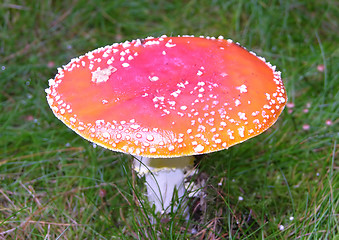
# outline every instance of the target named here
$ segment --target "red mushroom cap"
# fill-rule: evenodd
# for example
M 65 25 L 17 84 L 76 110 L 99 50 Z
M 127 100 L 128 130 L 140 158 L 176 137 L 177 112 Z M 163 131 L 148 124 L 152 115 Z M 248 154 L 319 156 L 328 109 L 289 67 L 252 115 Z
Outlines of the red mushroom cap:
M 211 152 L 224 149 L 262 133 L 276 121 L 286 104 L 286 93 L 279 72 L 271 65 L 261 58 L 229 40 L 198 37 L 163 37 L 157 38 L 148 38 L 99 48 L 73 60 L 59 71 L 54 80 L 49 81 L 50 88 L 46 89 L 48 102 L 56 116 L 68 126 L 84 138 L 106 148 L 131 154 L 152 157 L 174 157 Z

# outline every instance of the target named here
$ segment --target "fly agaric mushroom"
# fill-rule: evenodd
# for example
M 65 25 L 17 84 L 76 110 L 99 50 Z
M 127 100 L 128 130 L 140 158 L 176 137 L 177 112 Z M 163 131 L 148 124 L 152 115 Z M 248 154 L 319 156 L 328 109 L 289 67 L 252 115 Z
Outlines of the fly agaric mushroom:
M 263 132 L 276 122 L 286 103 L 286 93 L 279 72 L 268 62 L 229 40 L 218 38 L 185 36 L 181 37 L 163 37 L 157 38 L 150 37 L 143 40 L 136 40 L 99 48 L 75 59 L 59 70 L 55 78 L 48 81 L 50 87 L 46 90 L 48 103 L 56 116 L 69 127 L 84 138 L 110 150 L 122 152 L 136 156 L 142 163 L 135 161 L 134 167 L 141 174 L 147 175 L 149 201 L 155 203 L 157 211 L 168 211 L 175 187 L 179 197 L 184 197 L 184 168 L 192 165 L 192 155 L 207 153 L 222 150 L 253 137 Z

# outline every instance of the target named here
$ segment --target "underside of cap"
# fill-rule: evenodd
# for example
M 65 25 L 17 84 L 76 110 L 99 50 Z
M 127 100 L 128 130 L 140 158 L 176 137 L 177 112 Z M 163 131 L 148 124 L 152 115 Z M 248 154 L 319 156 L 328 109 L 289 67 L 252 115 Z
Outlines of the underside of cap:
M 75 59 L 59 70 L 55 78 L 49 81 L 50 88 L 46 89 L 48 103 L 56 116 L 69 127 L 86 139 L 106 148 L 136 155 L 156 158 L 163 157 L 176 157 L 206 153 L 224 149 L 258 135 L 274 124 L 286 104 L 286 92 L 279 72 L 269 63 L 230 40 L 225 40 L 221 37 L 217 38 L 184 36 L 180 37 L 169 37 L 163 36 L 159 38 L 149 38 L 116 44 L 97 49 Z

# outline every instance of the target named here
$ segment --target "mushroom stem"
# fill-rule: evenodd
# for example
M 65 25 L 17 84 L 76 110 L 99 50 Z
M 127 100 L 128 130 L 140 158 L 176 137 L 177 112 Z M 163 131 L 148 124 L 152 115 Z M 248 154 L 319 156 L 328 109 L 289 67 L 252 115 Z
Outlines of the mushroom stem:
M 179 208 L 183 210 L 183 214 L 187 219 L 189 218 L 188 207 L 186 202 L 187 198 L 185 194 L 187 190 L 185 187 L 185 181 L 184 181 L 188 171 L 193 168 L 194 156 L 189 156 L 173 158 L 149 158 L 147 157 L 135 156 L 134 161 L 134 168 L 139 177 L 145 176 L 145 185 L 146 183 L 148 201 L 155 206 L 155 212 L 165 213 L 176 212 Z

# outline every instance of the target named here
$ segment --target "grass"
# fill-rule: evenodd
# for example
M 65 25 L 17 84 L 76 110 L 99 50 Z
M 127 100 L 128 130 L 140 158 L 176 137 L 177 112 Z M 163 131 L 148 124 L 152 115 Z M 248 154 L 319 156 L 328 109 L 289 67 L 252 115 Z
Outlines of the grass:
M 339 45 L 338 28 L 339 5 L 334 1 L 257 1 L 231 0 L 227 1 L 179 0 L 102 1 L 90 0 L 60 1 L 45 1 L 3 0 L 0 6 L 0 239 L 288 239 L 334 239 L 339 236 L 338 203 L 339 91 Z M 192 220 L 186 223 L 177 213 L 167 217 L 156 216 L 158 223 L 151 226 L 147 215 L 153 211 L 147 205 L 139 206 L 138 199 L 144 199 L 142 182 L 132 174 L 129 157 L 96 147 L 76 135 L 54 117 L 46 102 L 44 90 L 48 85 L 47 80 L 56 74 L 56 68 L 92 49 L 117 42 L 163 34 L 172 35 L 187 34 L 217 36 L 221 35 L 239 42 L 247 48 L 266 58 L 282 71 L 290 102 L 295 106 L 285 109 L 278 122 L 264 134 L 227 150 L 205 156 L 198 164 L 200 173 L 194 181 L 207 181 L 204 190 L 206 197 L 192 200 Z

